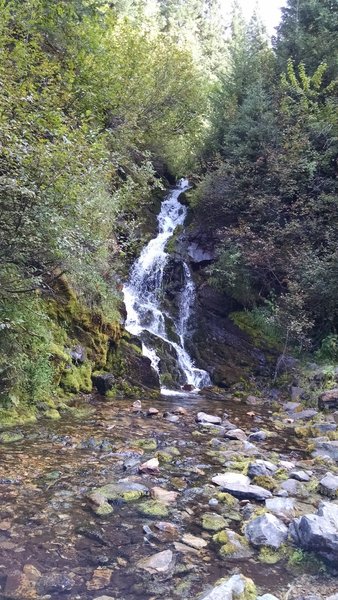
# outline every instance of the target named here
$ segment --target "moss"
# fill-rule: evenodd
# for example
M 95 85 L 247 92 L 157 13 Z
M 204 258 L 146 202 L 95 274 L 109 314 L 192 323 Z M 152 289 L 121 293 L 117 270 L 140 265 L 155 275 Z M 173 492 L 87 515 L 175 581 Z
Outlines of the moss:
M 97 506 L 92 508 L 96 515 L 101 516 L 107 516 L 113 513 L 114 511 L 113 507 L 107 502 L 105 502 Z
M 236 455 L 231 463 L 231 467 L 233 470 L 240 471 L 242 474 L 247 475 L 248 470 L 249 466 L 252 461 L 253 460 L 249 458 L 245 458 L 239 455 L 237 458 Z
M 55 409 L 48 409 L 44 414 L 45 417 L 50 419 L 53 420 L 57 420 L 61 418 L 59 411 Z
M 229 539 L 228 534 L 226 530 L 222 530 L 215 534 L 212 539 L 213 539 L 213 541 L 219 544 L 225 544 L 229 543 Z
M 92 368 L 89 363 L 85 363 L 78 367 L 74 365 L 70 366 L 62 375 L 60 385 L 66 392 L 75 393 L 81 392 L 88 393 L 92 391 Z
M 134 445 L 143 449 L 146 451 L 153 451 L 157 449 L 157 443 L 156 439 L 152 438 L 148 438 L 146 439 L 140 439 L 133 442 Z
M 37 420 L 36 412 L 36 407 L 32 405 L 28 406 L 24 405 L 21 405 L 14 409 L 0 409 L 0 427 L 12 427 L 18 425 L 25 425 L 31 423 L 35 423 Z
M 232 508 L 233 508 L 238 505 L 238 502 L 235 497 L 228 493 L 224 492 L 220 492 L 216 494 L 216 498 L 221 502 Z
M 219 531 L 226 527 L 228 523 L 227 522 L 222 516 L 214 513 L 205 513 L 202 517 L 202 525 L 203 529 L 205 529 L 209 531 Z
M 169 515 L 169 511 L 167 507 L 163 504 L 155 500 L 151 500 L 140 503 L 137 508 L 138 512 L 144 516 L 151 517 L 166 517 Z
M 10 431 L 6 431 L 8 432 L 4 432 L 0 433 L 0 443 L 4 444 L 8 444 L 20 441 L 21 441 L 25 438 L 21 432 Z
M 261 476 L 258 476 L 254 477 L 253 482 L 254 484 L 264 488 L 268 490 L 272 491 L 276 489 L 277 485 L 273 478 L 270 476 L 259 475 Z
M 121 495 L 124 501 L 126 502 L 130 502 L 138 500 L 142 497 L 144 496 L 144 492 L 135 490 L 131 490 L 129 491 L 123 492 Z
M 288 568 L 292 571 L 301 573 L 304 572 L 317 575 L 320 573 L 324 574 L 327 570 L 325 563 L 315 554 L 301 549 L 294 549 L 289 555 L 287 564 Z
M 285 554 L 285 550 L 282 546 L 279 550 L 274 550 L 273 548 L 266 546 L 264 546 L 260 548 L 259 555 L 258 557 L 259 561 L 265 564 L 275 564 L 284 558 Z
M 163 463 L 168 463 L 172 462 L 173 458 L 173 456 L 172 455 L 168 453 L 163 451 L 160 451 L 156 453 L 156 455 L 159 461 Z

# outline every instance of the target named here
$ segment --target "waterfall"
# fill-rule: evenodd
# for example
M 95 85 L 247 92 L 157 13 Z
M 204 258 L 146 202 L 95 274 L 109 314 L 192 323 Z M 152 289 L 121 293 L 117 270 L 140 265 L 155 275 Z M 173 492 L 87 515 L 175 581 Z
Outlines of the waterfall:
M 200 389 L 211 384 L 210 377 L 206 371 L 196 368 L 185 346 L 189 321 L 195 301 L 195 286 L 188 265 L 183 262 L 184 281 L 179 300 L 179 313 L 176 320 L 161 309 L 161 298 L 163 291 L 163 275 L 169 256 L 165 249 L 177 226 L 183 225 L 188 209 L 178 201 L 180 194 L 189 188 L 189 181 L 183 178 L 178 184 L 176 188 L 171 191 L 162 203 L 160 212 L 158 216 L 158 235 L 148 243 L 132 267 L 129 281 L 123 288 L 124 298 L 127 314 L 125 327 L 128 332 L 141 338 L 143 354 L 149 358 L 154 369 L 160 374 L 160 357 L 155 348 L 149 342 L 149 338 L 156 338 L 169 345 L 176 355 L 177 364 L 182 375 L 182 380 L 194 389 Z M 168 319 L 175 334 L 175 341 L 169 339 L 166 327 Z

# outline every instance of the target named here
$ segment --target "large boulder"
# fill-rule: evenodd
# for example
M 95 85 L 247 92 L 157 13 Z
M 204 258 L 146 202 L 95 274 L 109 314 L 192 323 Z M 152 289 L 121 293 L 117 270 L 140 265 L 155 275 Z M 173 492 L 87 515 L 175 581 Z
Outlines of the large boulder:
M 318 509 L 317 514 L 307 514 L 293 520 L 290 526 L 290 533 L 295 543 L 302 548 L 306 550 L 314 551 L 327 560 L 333 563 L 337 563 L 338 557 L 338 505 L 327 502 L 322 502 Z
M 288 529 L 283 522 L 279 520 L 276 516 L 270 513 L 266 513 L 261 515 L 249 522 L 245 529 L 245 535 L 249 542 L 255 547 L 268 546 L 277 549 L 287 540 L 288 534 Z
M 260 486 L 251 484 L 249 477 L 238 473 L 232 473 L 227 473 L 218 475 L 212 478 L 212 482 L 221 487 L 222 491 L 227 492 L 236 497 L 242 499 L 251 499 L 259 501 L 263 501 L 273 496 L 270 491 Z
M 318 406 L 321 410 L 330 409 L 337 409 L 338 407 L 338 387 L 333 389 L 329 390 L 326 391 L 319 395 Z
M 337 462 L 338 462 L 338 440 L 330 441 L 320 438 L 314 438 L 313 442 L 315 449 L 313 453 L 314 456 L 321 456 L 328 457 Z

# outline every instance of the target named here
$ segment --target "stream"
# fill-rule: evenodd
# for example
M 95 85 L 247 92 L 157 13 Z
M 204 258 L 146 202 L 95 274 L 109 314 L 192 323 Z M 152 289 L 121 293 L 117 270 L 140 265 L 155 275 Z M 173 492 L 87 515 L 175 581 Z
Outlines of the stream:
M 212 540 L 215 532 L 202 528 L 203 515 L 210 512 L 224 516 L 230 528 L 239 531 L 247 502 L 240 502 L 230 509 L 226 504 L 212 502 L 217 493 L 210 479 L 231 463 L 236 470 L 244 468 L 236 461 L 250 457 L 251 451 L 239 451 L 238 441 L 228 439 L 225 447 L 221 443 L 216 427 L 196 425 L 196 415 L 201 410 L 222 417 L 225 411 L 234 422 L 247 431 L 260 427 L 266 427 L 273 435 L 252 454 L 261 457 L 271 456 L 300 462 L 305 459 L 304 449 L 287 431 L 279 432 L 270 405 L 263 403 L 253 410 L 244 402 L 235 402 L 230 398 L 188 394 L 151 401 L 145 397 L 138 409 L 128 400 L 109 402 L 97 396 L 78 398 L 68 415 L 57 422 L 45 420 L 36 425 L 21 427 L 22 440 L 1 445 L 0 492 L 0 598 L 30 599 L 37 598 L 90 600 L 104 596 L 118 600 L 174 598 L 196 598 L 219 578 L 240 571 L 253 579 L 261 592 L 273 592 L 280 598 L 290 587 L 295 590 L 312 589 L 334 591 L 332 580 L 324 574 L 307 575 L 304 580 L 286 566 L 285 560 L 273 565 L 262 564 L 254 552 L 247 558 L 233 560 L 220 557 L 218 544 Z M 158 517 L 142 513 L 143 500 L 112 502 L 113 514 L 98 517 L 93 512 L 87 495 L 92 489 L 121 480 L 129 484 L 140 483 L 150 490 L 155 486 L 177 492 L 177 496 Z M 173 552 L 174 564 L 169 572 L 152 575 L 138 567 L 139 561 L 167 549 Z M 204 549 L 194 549 L 181 542 L 185 534 L 191 534 L 206 543 Z M 140 464 L 155 457 L 159 457 L 159 469 L 140 473 Z M 301 597 L 290 594 L 289 599 Z

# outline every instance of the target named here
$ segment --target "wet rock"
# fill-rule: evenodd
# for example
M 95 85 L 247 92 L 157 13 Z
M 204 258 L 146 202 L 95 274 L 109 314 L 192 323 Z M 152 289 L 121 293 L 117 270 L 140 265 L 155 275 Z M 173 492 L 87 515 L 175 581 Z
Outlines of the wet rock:
M 241 441 L 245 441 L 247 440 L 247 436 L 243 430 L 239 429 L 231 429 L 225 433 L 225 438 L 232 439 L 240 440 Z
M 177 415 L 170 413 L 167 412 L 163 415 L 165 419 L 166 420 L 172 423 L 176 423 L 180 421 L 180 419 L 179 415 Z
M 75 585 L 73 579 L 66 574 L 62 573 L 50 573 L 42 576 L 37 585 L 37 590 L 40 595 L 43 595 L 51 593 L 62 593 L 67 592 L 72 590 Z
M 109 545 L 104 536 L 102 530 L 94 525 L 88 524 L 84 524 L 82 525 L 78 525 L 75 530 L 77 534 L 78 534 L 105 546 Z
M 170 504 L 175 502 L 178 496 L 178 492 L 170 491 L 164 489 L 160 487 L 153 487 L 150 492 L 153 499 L 154 499 L 166 505 Z
M 179 530 L 178 526 L 172 523 L 163 521 L 159 521 L 154 523 L 154 527 L 162 533 L 168 538 L 166 539 L 176 539 L 179 534 Z
M 208 542 L 202 538 L 200 538 L 188 533 L 183 535 L 182 540 L 183 543 L 188 545 L 197 550 L 200 550 L 204 548 L 208 545 Z
M 115 378 L 113 374 L 109 373 L 101 373 L 103 374 L 94 375 L 92 376 L 92 380 L 93 384 L 101 395 L 104 395 L 114 387 L 115 382 Z
M 218 475 L 212 478 L 212 482 L 220 486 L 222 490 L 227 492 L 238 498 L 247 499 L 254 499 L 259 501 L 263 501 L 273 496 L 270 491 L 260 486 L 251 484 L 249 477 L 238 473 L 227 473 L 223 475 Z
M 227 524 L 227 521 L 222 516 L 215 513 L 206 513 L 202 515 L 202 525 L 203 529 L 205 529 L 209 531 L 220 531 L 220 530 L 225 528 Z
M 308 482 L 310 481 L 310 477 L 308 473 L 304 471 L 298 470 L 300 471 L 294 471 L 290 473 L 289 477 L 292 479 L 294 479 L 301 482 Z
M 276 516 L 285 522 L 289 522 L 293 517 L 294 519 L 296 511 L 295 508 L 295 500 L 292 498 L 285 498 L 275 497 L 266 500 L 265 505 L 268 511 Z
M 114 597 L 103 595 L 105 596 L 95 597 L 94 600 L 115 600 L 115 598 L 112 598 Z
M 288 529 L 283 522 L 278 519 L 274 514 L 266 513 L 252 520 L 245 528 L 245 536 L 252 545 L 257 547 L 264 546 L 268 546 L 277 549 L 286 541 L 288 534 Z
M 329 472 L 320 480 L 319 485 L 319 492 L 323 495 L 334 498 L 338 495 L 338 476 L 333 475 L 333 474 Z
M 219 425 L 222 423 L 222 419 L 219 417 L 202 412 L 199 412 L 197 415 L 196 421 L 200 423 L 205 423 Z
M 258 596 L 257 599 L 258 600 L 280 600 L 277 597 L 271 594 L 267 593 L 262 596 Z
M 266 440 L 267 439 L 267 435 L 265 431 L 260 430 L 256 432 L 254 432 L 249 434 L 248 440 L 251 442 L 261 442 Z
M 112 574 L 112 570 L 108 568 L 104 567 L 98 567 L 93 573 L 91 578 L 89 582 L 87 582 L 86 586 L 89 591 L 98 590 L 102 589 L 106 587 L 110 584 Z
M 249 464 L 248 471 L 248 477 L 253 478 L 259 476 L 271 476 L 277 471 L 278 467 L 272 463 L 261 459 L 257 459 L 256 461 Z
M 318 403 L 318 407 L 322 410 L 331 409 L 337 409 L 338 407 L 338 388 L 333 388 L 335 389 L 328 390 L 322 393 L 319 397 Z
M 314 551 L 332 563 L 336 564 L 338 557 L 338 505 L 326 502 L 322 502 L 320 505 L 316 514 L 307 514 L 293 520 L 290 526 L 290 533 L 295 543 L 303 549 Z
M 159 473 L 159 462 L 158 458 L 155 457 L 143 463 L 139 466 L 139 471 L 142 473 L 151 473 L 149 474 L 155 473 Z
M 109 484 L 94 490 L 87 495 L 87 497 L 92 504 L 98 506 L 104 502 L 113 501 L 122 501 L 127 502 L 134 501 L 148 494 L 149 492 L 148 488 L 144 485 L 130 481 L 125 480 L 117 483 Z
M 142 569 L 152 574 L 164 573 L 169 571 L 174 565 L 174 558 L 173 554 L 171 550 L 166 550 L 153 555 L 153 556 L 143 559 L 137 562 L 137 568 Z
M 159 414 L 159 410 L 157 410 L 157 409 L 153 407 L 149 407 L 149 409 L 147 411 L 147 415 L 150 416 L 155 416 Z
M 4 444 L 8 444 L 16 442 L 21 441 L 24 439 L 24 435 L 20 432 L 10 431 L 5 431 L 0 433 L 0 443 Z
M 200 600 L 239 600 L 251 597 L 254 597 L 254 585 L 252 580 L 245 578 L 242 574 L 237 574 L 226 580 L 222 580 L 208 593 L 200 598 Z M 251 596 L 248 595 L 251 591 Z

